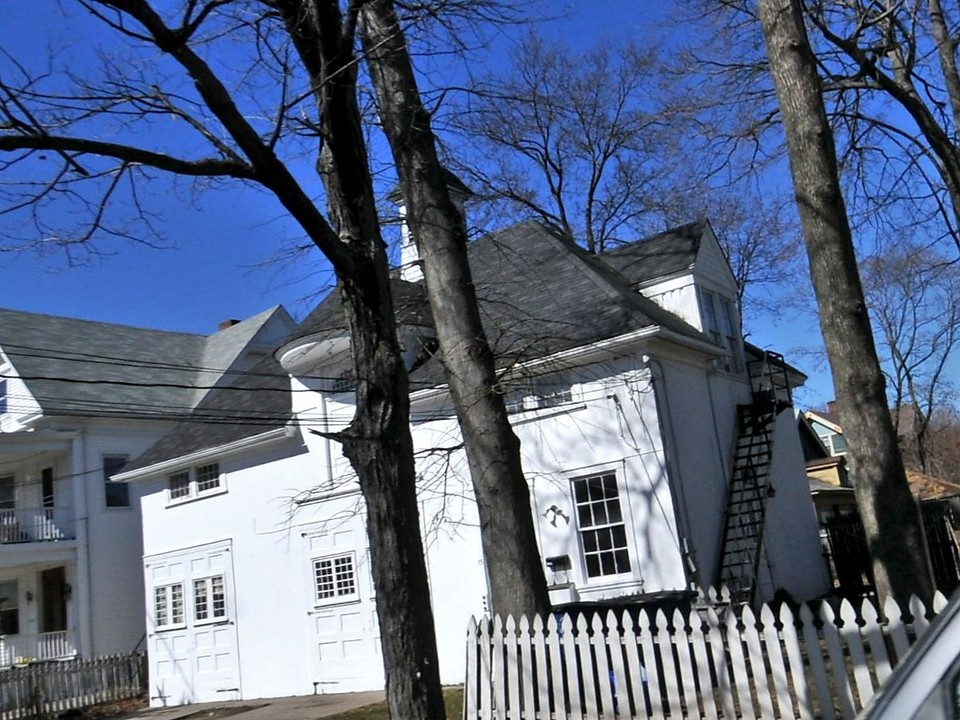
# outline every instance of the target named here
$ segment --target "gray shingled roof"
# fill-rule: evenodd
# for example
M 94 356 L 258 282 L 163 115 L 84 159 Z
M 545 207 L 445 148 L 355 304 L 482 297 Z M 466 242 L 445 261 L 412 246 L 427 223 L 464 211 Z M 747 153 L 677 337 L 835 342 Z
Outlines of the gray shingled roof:
M 0 347 L 41 407 L 43 415 L 115 416 L 129 418 L 186 417 L 210 386 L 217 382 L 249 340 L 276 309 L 268 310 L 239 324 L 208 336 L 155 330 L 11 310 L 0 309 Z
M 656 325 L 689 337 L 711 342 L 703 333 L 632 289 L 635 283 L 692 263 L 700 242 L 696 223 L 652 238 L 657 250 L 646 253 L 629 244 L 602 256 L 593 256 L 538 221 L 526 221 L 470 244 L 470 261 L 486 331 L 496 354 L 504 364 L 534 358 Z M 187 421 L 126 469 L 140 468 L 251 436 L 282 425 L 289 416 L 289 385 L 268 374 L 250 379 L 250 392 L 234 389 L 218 389 L 197 409 L 197 422 Z M 432 321 L 422 285 L 393 278 L 392 287 L 398 324 L 430 326 Z M 331 292 L 299 326 L 285 343 L 310 335 L 345 331 L 346 325 L 338 292 Z M 410 375 L 412 388 L 432 387 L 445 382 L 439 362 L 430 360 Z M 245 410 L 255 414 L 262 398 L 271 398 L 268 418 L 233 425 L 209 421 L 209 414 L 243 418 Z M 268 383 L 276 394 L 268 394 L 258 383 Z M 668 250 L 671 243 L 677 245 L 676 252 Z
M 639 284 L 689 270 L 693 266 L 700 248 L 700 242 L 708 227 L 707 220 L 699 220 L 694 222 L 656 234 L 639 241 L 618 246 L 606 252 L 602 256 L 607 263 L 635 284 Z
M 218 447 L 246 438 L 284 427 L 292 417 L 291 404 L 292 393 L 289 377 L 272 357 L 267 357 L 247 372 L 237 376 L 234 381 L 211 392 L 197 407 L 188 421 L 179 423 L 158 442 L 124 468 L 124 473 L 207 448 Z
M 526 221 L 470 243 L 470 262 L 486 332 L 497 356 L 505 363 L 537 357 L 656 324 L 691 337 L 707 339 L 700 331 L 630 288 L 642 274 L 641 253 L 631 251 L 632 245 L 616 249 L 616 263 L 607 263 L 608 255 L 592 256 L 548 226 L 536 221 Z M 430 325 L 431 319 L 422 285 L 393 279 L 393 286 L 397 317 L 400 324 Z M 332 292 L 302 323 L 291 339 L 333 330 L 346 328 L 338 295 Z M 654 272 L 659 273 L 664 264 L 658 255 L 650 255 Z M 414 378 L 418 385 L 441 378 L 422 374 Z M 632 275 L 626 278 L 620 269 L 624 266 Z M 654 243 L 662 245 L 661 236 L 654 236 Z M 687 237 L 693 233 L 685 231 L 680 236 Z M 687 242 L 686 258 L 691 244 Z

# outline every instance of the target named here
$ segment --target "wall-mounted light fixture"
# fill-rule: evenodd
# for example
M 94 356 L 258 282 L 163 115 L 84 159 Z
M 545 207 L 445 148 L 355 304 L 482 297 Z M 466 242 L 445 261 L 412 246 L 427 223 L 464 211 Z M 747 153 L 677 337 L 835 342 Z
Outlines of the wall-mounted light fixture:
M 65 599 L 69 601 L 72 596 L 72 587 L 69 583 L 65 583 L 63 587 L 63 595 Z
M 28 590 L 25 594 L 26 602 L 31 603 L 34 599 L 34 595 L 32 591 Z

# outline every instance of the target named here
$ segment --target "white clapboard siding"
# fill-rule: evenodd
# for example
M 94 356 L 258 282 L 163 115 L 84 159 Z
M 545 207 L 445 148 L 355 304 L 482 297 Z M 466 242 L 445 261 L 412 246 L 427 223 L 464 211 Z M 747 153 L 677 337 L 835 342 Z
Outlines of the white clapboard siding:
M 468 627 L 464 715 L 466 720 L 613 720 L 663 717 L 714 720 L 786 718 L 835 720 L 853 718 L 928 626 L 932 615 L 941 612 L 947 600 L 938 593 L 928 614 L 921 602 L 913 597 L 905 613 L 889 599 L 881 611 L 867 600 L 857 608 L 847 601 L 799 607 L 733 608 L 713 591 L 702 595 L 698 606 L 688 611 L 630 609 L 570 617 L 559 613 L 543 618 L 472 619 Z

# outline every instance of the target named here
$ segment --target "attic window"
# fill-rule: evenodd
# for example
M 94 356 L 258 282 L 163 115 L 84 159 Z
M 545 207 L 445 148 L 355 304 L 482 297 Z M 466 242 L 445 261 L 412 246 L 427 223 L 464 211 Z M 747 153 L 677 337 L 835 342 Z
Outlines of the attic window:
M 2 379 L 4 380 L 0 380 L 0 414 L 6 413 L 8 409 L 7 379 Z
M 168 477 L 169 502 L 174 503 L 183 502 L 188 500 L 226 492 L 221 475 L 218 463 L 211 463 L 176 472 Z

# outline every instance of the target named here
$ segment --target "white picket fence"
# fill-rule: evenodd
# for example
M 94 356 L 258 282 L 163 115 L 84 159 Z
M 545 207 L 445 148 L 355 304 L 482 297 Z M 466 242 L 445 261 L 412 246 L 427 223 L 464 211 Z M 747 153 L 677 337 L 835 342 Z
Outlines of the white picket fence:
M 583 720 L 639 718 L 692 718 L 762 720 L 774 718 L 824 719 L 853 718 L 929 624 L 925 605 L 914 597 L 905 615 L 891 598 L 884 606 L 883 620 L 872 603 L 864 600 L 859 613 L 851 603 L 843 601 L 836 612 L 826 601 L 813 609 L 804 604 L 796 614 L 785 604 L 776 612 L 764 605 L 758 613 L 719 604 L 715 602 L 687 613 L 637 610 L 587 617 L 551 616 L 547 621 L 471 619 L 468 630 L 464 714 L 466 720 Z M 947 601 L 940 592 L 935 597 L 931 616 L 940 613 Z

